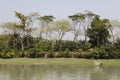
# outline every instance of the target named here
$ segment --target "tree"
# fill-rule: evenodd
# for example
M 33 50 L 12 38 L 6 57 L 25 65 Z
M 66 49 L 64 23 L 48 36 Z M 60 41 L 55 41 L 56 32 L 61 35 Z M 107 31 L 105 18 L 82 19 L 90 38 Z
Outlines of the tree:
M 55 33 L 58 37 L 59 43 L 60 48 L 59 49 L 61 52 L 61 48 L 62 44 L 61 46 L 61 41 L 66 33 L 67 31 L 68 33 L 71 29 L 71 26 L 69 22 L 66 20 L 57 20 L 59 21 L 55 21 L 54 25 L 54 29 Z
M 117 48 L 120 49 L 120 39 L 119 36 L 116 40 L 116 44 L 115 42 Z
M 7 23 L 3 23 L 1 26 L 3 29 L 5 33 L 2 33 L 8 35 L 9 35 L 8 44 L 7 44 L 9 48 L 18 48 L 18 44 L 19 44 L 18 38 L 19 34 L 17 34 L 18 30 L 18 28 L 16 26 L 17 23 L 15 22 L 5 22 Z
M 79 35 L 81 35 L 81 26 L 85 18 L 85 15 L 83 14 L 76 14 L 68 17 L 72 20 L 72 32 L 74 35 L 74 39 L 72 40 L 76 42 Z
M 3 34 L 10 34 L 8 35 L 13 34 L 17 33 L 18 27 L 16 27 L 17 23 L 18 22 L 5 22 L 7 23 L 2 23 L 1 26 L 3 30 L 5 33 Z
M 82 27 L 83 27 L 85 37 L 85 41 L 87 41 L 87 30 L 91 25 L 92 20 L 93 22 L 94 16 L 97 14 L 95 14 L 90 11 L 86 11 L 85 15 L 84 13 L 85 16 Z
M 91 28 L 88 28 L 87 33 L 88 38 L 89 36 L 89 41 L 92 47 L 100 47 L 101 45 L 105 45 L 108 41 L 108 39 L 110 36 L 107 26 L 108 27 L 107 23 L 108 24 L 109 24 L 109 20 L 107 19 L 100 19 L 99 16 L 95 16 L 95 17 L 92 22 L 91 24 Z
M 110 32 L 112 40 L 112 43 L 116 42 L 115 41 L 115 37 L 114 30 L 115 28 L 119 28 L 120 24 L 120 22 L 117 20 L 110 20 L 110 23 L 108 25 L 108 29 Z
M 0 51 L 4 50 L 4 49 L 8 48 L 9 38 L 10 40 L 11 35 L 7 34 L 0 34 Z
M 53 21 L 53 19 L 56 19 L 51 15 L 44 15 L 46 16 L 39 17 L 38 20 L 40 20 L 41 26 L 40 32 L 40 36 L 42 36 L 41 33 L 44 32 L 46 37 L 46 41 L 48 38 L 49 26 Z
M 36 29 L 35 26 L 36 28 L 37 17 L 38 19 L 39 15 L 38 13 L 33 13 L 29 14 L 25 17 L 27 17 L 26 25 L 27 23 L 26 28 L 27 26 L 26 31 L 27 32 L 26 35 L 24 37 L 24 43 L 26 44 L 26 48 L 32 47 L 30 46 L 34 44 L 31 43 L 33 43 L 33 39 L 32 38 L 34 37 L 31 36 L 33 31 L 37 30 Z
M 77 41 L 77 37 L 82 34 L 82 33 L 84 33 L 85 39 L 86 42 L 87 40 L 87 30 L 90 26 L 93 19 L 95 15 L 96 14 L 91 13 L 93 12 L 87 11 L 85 12 L 87 13 L 78 13 L 74 15 L 68 17 L 72 20 L 73 25 L 72 28 L 74 36 L 74 41 Z M 83 30 L 83 32 L 81 31 Z
M 58 36 L 58 40 L 62 40 L 64 36 L 66 33 L 67 31 L 68 33 L 71 29 L 71 24 L 66 20 L 57 20 L 59 21 L 55 21 L 54 25 L 54 29 L 57 36 Z
M 33 31 L 32 25 L 33 27 L 33 20 L 32 20 L 34 16 L 35 15 L 29 15 L 27 16 L 19 12 L 15 12 L 16 17 L 20 20 L 19 23 L 18 22 L 15 26 L 17 27 L 17 32 L 18 36 L 17 43 L 18 41 L 20 45 L 21 43 L 21 49 L 23 52 L 25 48 L 25 43 L 27 48 L 30 46 L 30 43 L 28 39 L 31 39 L 29 38 L 31 35 L 32 30 Z M 24 44 L 25 40 L 24 39 L 26 39 L 26 44 L 25 42 Z M 25 37 L 26 37 L 26 38 L 25 38 Z

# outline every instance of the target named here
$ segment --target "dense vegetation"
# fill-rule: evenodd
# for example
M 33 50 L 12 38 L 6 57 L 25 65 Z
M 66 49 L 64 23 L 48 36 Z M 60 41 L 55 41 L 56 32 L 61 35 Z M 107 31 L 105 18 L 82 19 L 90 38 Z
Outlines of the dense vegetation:
M 64 57 L 67 58 L 75 57 L 73 58 L 101 59 L 119 59 L 120 57 L 120 39 L 118 36 L 117 39 L 113 33 L 114 28 L 120 28 L 119 26 L 119 22 L 117 21 L 112 21 L 108 19 L 101 19 L 100 16 L 93 13 L 89 11 L 88 11 L 84 13 L 80 13 L 70 16 L 68 16 L 69 20 L 55 20 L 55 17 L 51 15 L 39 16 L 38 13 L 34 13 L 27 15 L 25 15 L 19 12 L 15 12 L 16 17 L 20 20 L 17 22 L 10 22 L 2 23 L 0 27 L 1 27 L 2 32 L 0 35 L 0 58 L 13 58 L 20 57 L 37 58 L 41 57 L 60 58 Z M 66 34 L 70 34 L 68 36 L 74 35 L 70 41 L 69 39 L 64 40 L 64 38 Z M 84 40 L 78 37 L 85 35 L 84 36 Z

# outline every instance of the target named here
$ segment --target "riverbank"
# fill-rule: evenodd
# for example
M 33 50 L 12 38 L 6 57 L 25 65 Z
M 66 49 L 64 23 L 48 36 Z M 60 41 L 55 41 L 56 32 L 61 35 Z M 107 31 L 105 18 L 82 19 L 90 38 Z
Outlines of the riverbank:
M 60 64 L 70 64 L 77 65 L 75 64 L 80 65 L 92 65 L 90 66 L 95 65 L 97 65 L 93 62 L 100 62 L 104 65 L 102 66 L 120 66 L 120 59 L 112 59 L 106 60 L 108 59 L 98 60 L 85 59 L 73 58 L 13 58 L 11 59 L 0 59 L 0 64 L 3 65 L 1 64 L 8 65 L 34 65 L 32 64 L 37 65 L 52 64 L 57 64 L 55 65 Z

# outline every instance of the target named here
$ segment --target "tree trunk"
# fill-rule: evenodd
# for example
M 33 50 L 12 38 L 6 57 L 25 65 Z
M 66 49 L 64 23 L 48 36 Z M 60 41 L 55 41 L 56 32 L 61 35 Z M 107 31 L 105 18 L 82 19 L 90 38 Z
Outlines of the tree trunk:
M 22 51 L 24 51 L 24 44 L 22 42 L 21 47 Z

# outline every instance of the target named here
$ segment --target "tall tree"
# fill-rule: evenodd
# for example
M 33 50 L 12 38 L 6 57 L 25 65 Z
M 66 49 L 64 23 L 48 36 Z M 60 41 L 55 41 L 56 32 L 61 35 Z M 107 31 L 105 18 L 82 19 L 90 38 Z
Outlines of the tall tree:
M 38 20 L 40 20 L 41 25 L 40 34 L 41 37 L 41 33 L 44 32 L 45 33 L 46 41 L 48 38 L 49 26 L 53 21 L 53 19 L 56 19 L 51 15 L 44 15 L 46 16 L 39 17 Z
M 62 47 L 61 41 L 66 33 L 67 31 L 68 33 L 71 29 L 71 26 L 69 22 L 66 20 L 57 20 L 59 21 L 55 21 L 54 25 L 54 29 L 55 33 L 58 37 L 59 43 L 59 51 L 61 51 L 61 45 Z
M 85 11 L 85 15 L 84 13 L 85 16 L 82 27 L 83 27 L 85 39 L 86 42 L 87 40 L 87 30 L 91 25 L 92 20 L 93 22 L 94 16 L 97 14 L 95 14 L 90 11 Z
M 17 50 L 19 42 L 19 37 L 18 39 L 19 34 L 17 33 L 18 31 L 18 27 L 16 27 L 16 24 L 18 23 L 14 22 L 5 22 L 7 23 L 3 23 L 1 26 L 5 33 L 2 33 L 10 36 L 8 37 L 10 37 L 8 41 L 9 41 L 9 43 L 8 47 L 10 48 L 14 48 L 15 49 L 16 48 Z
M 27 23 L 26 25 L 27 19 L 27 17 L 23 14 L 19 12 L 15 12 L 16 17 L 20 20 L 19 24 L 15 25 L 18 27 L 18 32 L 17 32 L 20 36 L 19 37 L 19 41 L 21 45 L 21 50 L 24 51 L 24 38 L 22 37 L 24 37 L 26 33 L 26 29 Z
M 116 32 L 115 34 L 114 31 L 116 28 L 118 29 L 120 25 L 120 22 L 117 20 L 110 20 L 110 23 L 108 25 L 108 29 L 110 32 L 112 40 L 112 44 L 113 43 L 115 42 L 115 38 L 116 34 L 115 36 Z
M 17 30 L 17 34 L 19 34 L 19 37 L 18 41 L 21 45 L 21 49 L 23 52 L 25 47 L 24 43 L 24 39 L 26 39 L 26 47 L 28 48 L 30 45 L 30 43 L 28 39 L 31 39 L 29 38 L 31 34 L 31 33 L 33 30 L 32 26 L 33 22 L 32 18 L 35 17 L 33 15 L 29 16 L 31 15 L 27 16 L 19 12 L 15 12 L 16 17 L 20 20 L 18 24 L 16 24 Z M 26 37 L 26 38 L 23 37 L 27 36 Z
M 110 36 L 107 26 L 108 27 L 107 23 L 108 24 L 109 24 L 109 20 L 107 19 L 100 19 L 99 16 L 96 16 L 93 20 L 91 24 L 91 28 L 88 28 L 87 33 L 88 38 L 89 36 L 89 41 L 92 47 L 100 47 L 101 45 L 105 45 L 108 41 L 108 39 Z
M 81 34 L 84 33 L 85 39 L 86 42 L 87 40 L 87 30 L 90 26 L 93 19 L 95 15 L 95 14 L 90 11 L 86 11 L 85 13 L 79 13 L 72 16 L 70 16 L 68 17 L 72 20 L 73 24 L 72 28 L 74 36 L 74 41 L 76 41 L 78 36 Z M 82 31 L 83 29 L 83 32 Z
M 68 17 L 72 20 L 72 32 L 74 35 L 74 39 L 72 40 L 76 42 L 79 35 L 81 35 L 81 26 L 85 18 L 85 15 L 83 14 L 76 14 Z
M 5 33 L 6 34 L 13 34 L 17 32 L 17 29 L 16 24 L 18 23 L 14 22 L 5 22 L 7 23 L 2 23 L 1 26 L 0 26 Z
M 58 40 L 62 40 L 64 36 L 66 33 L 67 31 L 68 33 L 71 29 L 71 24 L 66 20 L 58 20 L 57 22 L 56 20 L 54 24 L 55 28 L 54 29 L 57 36 L 58 36 Z

